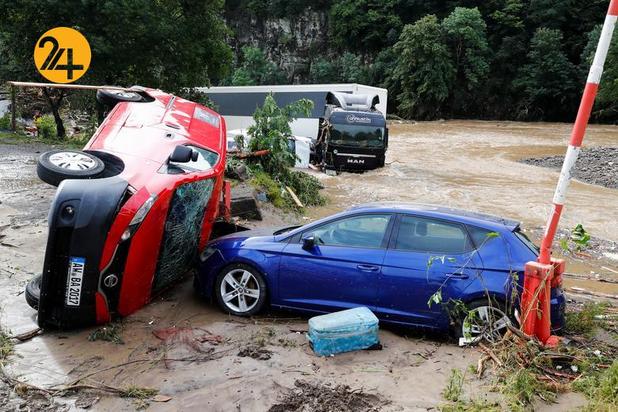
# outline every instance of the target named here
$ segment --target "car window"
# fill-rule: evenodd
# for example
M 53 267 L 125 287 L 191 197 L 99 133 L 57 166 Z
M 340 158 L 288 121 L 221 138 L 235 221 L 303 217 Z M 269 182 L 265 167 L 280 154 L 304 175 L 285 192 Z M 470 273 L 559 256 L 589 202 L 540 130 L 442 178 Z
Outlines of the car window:
M 304 236 L 314 236 L 318 245 L 376 248 L 382 247 L 384 236 L 391 216 L 387 214 L 373 214 L 350 217 L 338 220 L 334 222 L 323 225 L 304 234 Z
M 467 252 L 470 248 L 468 237 L 464 228 L 458 224 L 436 220 L 411 216 L 402 216 L 400 220 L 399 227 L 395 243 L 395 249 L 402 250 L 426 252 L 450 254 L 457 254 Z
M 493 231 L 473 226 L 468 226 L 468 231 L 473 241 L 476 248 L 481 248 L 490 238 L 489 234 Z

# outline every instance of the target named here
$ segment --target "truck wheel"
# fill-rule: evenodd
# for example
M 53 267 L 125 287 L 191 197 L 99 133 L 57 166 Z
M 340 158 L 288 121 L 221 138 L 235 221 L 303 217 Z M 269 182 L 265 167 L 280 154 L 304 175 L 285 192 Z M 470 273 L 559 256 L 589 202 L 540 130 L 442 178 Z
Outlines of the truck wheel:
M 38 311 L 39 300 L 40 294 L 41 274 L 30 281 L 27 285 L 25 289 L 25 297 L 27 302 L 29 306 Z
M 113 107 L 120 102 L 141 102 L 145 101 L 142 95 L 135 92 L 129 91 L 118 90 L 102 89 L 98 89 L 96 95 L 97 101 L 106 106 Z
M 42 154 L 38 160 L 37 169 L 37 173 L 40 179 L 45 182 L 54 186 L 58 186 L 60 182 L 66 179 L 90 179 L 99 175 L 105 168 L 103 161 L 94 155 L 82 151 L 66 150 L 53 150 Z

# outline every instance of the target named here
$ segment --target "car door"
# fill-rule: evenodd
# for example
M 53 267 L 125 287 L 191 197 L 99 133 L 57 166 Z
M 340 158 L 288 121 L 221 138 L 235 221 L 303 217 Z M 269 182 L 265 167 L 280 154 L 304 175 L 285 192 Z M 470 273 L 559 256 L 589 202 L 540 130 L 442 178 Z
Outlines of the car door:
M 379 278 L 377 305 L 376 311 L 380 317 L 389 320 L 442 328 L 449 322 L 441 302 L 446 303 L 459 297 L 481 269 L 481 262 L 474 250 L 465 226 L 456 222 L 403 214 L 398 216 L 395 225 Z
M 385 254 L 391 226 L 392 215 L 387 213 L 369 213 L 344 217 L 307 230 L 293 240 L 284 248 L 281 260 L 279 277 L 278 300 L 281 306 L 328 312 L 362 306 L 374 309 L 377 295 L 377 280 Z M 302 238 L 313 236 L 317 245 L 307 250 L 303 248 Z

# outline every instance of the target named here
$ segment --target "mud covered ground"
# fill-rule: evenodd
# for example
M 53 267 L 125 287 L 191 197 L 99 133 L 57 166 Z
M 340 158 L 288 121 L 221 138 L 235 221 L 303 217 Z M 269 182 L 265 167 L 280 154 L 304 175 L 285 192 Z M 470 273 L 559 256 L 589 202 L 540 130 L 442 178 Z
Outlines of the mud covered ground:
M 584 148 L 579 155 L 573 174 L 575 178 L 585 182 L 615 189 L 618 189 L 618 148 L 614 147 L 595 147 L 591 148 Z M 560 170 L 565 156 L 547 156 L 548 157 L 522 159 L 522 162 L 531 165 L 545 167 Z
M 288 410 L 347 410 L 373 410 L 398 411 L 434 409 L 445 402 L 442 393 L 453 367 L 463 370 L 477 364 L 480 354 L 476 348 L 460 348 L 444 336 L 426 335 L 419 331 L 383 328 L 379 331 L 383 350 L 353 352 L 325 358 L 314 356 L 304 335 L 308 320 L 291 313 L 268 313 L 249 320 L 223 315 L 214 305 L 195 298 L 189 279 L 140 311 L 118 323 L 112 335 L 119 339 L 93 340 L 110 334 L 92 329 L 67 332 L 46 332 L 16 346 L 15 353 L 5 367 L 8 374 L 31 384 L 46 387 L 71 383 L 80 378 L 82 383 L 120 388 L 155 388 L 160 395 L 147 401 L 91 392 L 69 393 L 65 398 L 26 394 L 27 401 L 0 383 L 0 409 L 26 408 L 56 410 L 90 408 L 105 410 L 128 410 L 147 407 L 151 410 L 275 411 Z M 558 172 L 517 163 L 521 158 L 559 154 L 563 148 L 562 125 L 535 125 L 476 122 L 449 122 L 393 126 L 386 168 L 361 175 L 344 174 L 334 177 L 321 176 L 331 204 L 308 212 L 310 220 L 369 200 L 400 200 L 443 204 L 520 218 L 533 235 L 542 225 Z M 26 282 L 41 270 L 46 238 L 46 215 L 55 190 L 39 181 L 35 175 L 36 157 L 48 147 L 37 145 L 0 145 L 0 323 L 14 335 L 35 329 L 35 312 L 26 305 L 23 293 Z M 601 211 L 599 205 L 618 204 L 618 191 L 574 182 L 572 196 L 583 204 L 565 215 L 565 231 L 575 220 L 583 224 L 599 241 L 598 253 L 569 258 L 572 270 L 588 275 L 591 271 L 604 276 L 618 276 L 615 252 L 614 211 Z M 499 401 L 499 396 L 491 391 L 491 380 L 468 377 L 464 386 L 464 396 Z M 577 409 L 586 402 L 579 394 L 564 394 L 552 405 L 538 404 L 538 409 L 551 410 Z M 304 224 L 306 218 L 267 213 L 267 218 L 256 226 L 275 226 L 295 220 Z M 585 280 L 570 281 L 593 290 L 615 293 L 614 284 Z M 618 134 L 618 129 L 603 127 L 592 131 L 593 143 Z M 541 181 L 536 190 L 529 188 L 536 179 Z M 530 208 L 532 197 L 541 200 Z

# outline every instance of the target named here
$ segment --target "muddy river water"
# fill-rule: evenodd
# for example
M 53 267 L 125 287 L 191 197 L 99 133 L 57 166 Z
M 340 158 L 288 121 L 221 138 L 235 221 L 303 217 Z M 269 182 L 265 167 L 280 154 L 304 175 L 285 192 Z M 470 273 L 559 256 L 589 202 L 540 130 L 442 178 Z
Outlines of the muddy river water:
M 398 331 L 380 331 L 385 350 L 353 352 L 332 358 L 315 358 L 300 331 L 306 328 L 306 319 L 264 316 L 251 321 L 224 316 L 217 308 L 194 297 L 187 282 L 124 321 L 121 336 L 125 344 L 87 340 L 93 329 L 60 333 L 48 332 L 18 346 L 7 371 L 34 384 L 47 385 L 69 382 L 79 376 L 91 375 L 84 383 L 125 387 L 129 385 L 153 387 L 172 398 L 168 402 L 150 404 L 153 410 L 267 410 L 298 378 L 327 383 L 343 383 L 384 397 L 393 403 L 383 405 L 385 410 L 415 410 L 435 407 L 443 401 L 441 393 L 453 367 L 464 369 L 479 358 L 475 349 L 461 349 L 438 339 L 415 336 L 404 338 Z M 439 204 L 505 216 L 521 220 L 527 228 L 542 228 L 548 215 L 558 172 L 516 162 L 520 158 L 564 154 L 571 126 L 565 124 L 452 121 L 390 125 L 391 139 L 385 168 L 363 174 L 321 175 L 330 203 L 307 213 L 310 218 L 318 218 L 359 203 L 389 200 Z M 35 328 L 35 313 L 25 304 L 23 286 L 42 266 L 46 236 L 46 213 L 55 191 L 35 178 L 35 159 L 43 148 L 0 145 L 0 300 L 2 307 L 0 322 L 16 334 Z M 574 181 L 568 194 L 567 205 L 561 225 L 568 229 L 580 222 L 593 236 L 617 243 L 618 191 Z M 585 140 L 587 146 L 618 146 L 618 126 L 592 126 Z M 573 261 L 572 270 L 618 276 L 618 262 L 609 257 L 599 260 Z M 130 400 L 104 396 L 96 406 L 102 410 L 132 410 L 136 405 Z M 262 345 L 273 353 L 265 360 L 238 356 L 239 350 L 250 344 Z M 613 284 L 582 283 L 586 288 L 618 294 Z M 568 397 L 560 398 L 564 409 L 577 409 L 583 399 Z M 486 383 L 477 382 L 464 389 L 476 395 Z M 0 403 L 9 394 L 0 385 Z M 65 401 L 74 409 L 75 397 Z
M 391 200 L 438 204 L 514 218 L 532 226 L 543 226 L 551 209 L 551 201 L 559 172 L 516 162 L 523 158 L 564 154 L 570 133 L 570 124 L 459 121 L 425 122 L 413 124 L 390 124 L 391 136 L 385 168 L 363 174 L 344 174 L 325 181 L 331 202 L 326 211 L 342 209 L 356 203 Z M 570 187 L 561 225 L 570 228 L 581 222 L 590 233 L 602 238 L 618 241 L 618 191 L 584 183 L 574 180 Z M 593 146 L 618 146 L 618 128 L 613 126 L 590 126 L 584 145 Z M 325 210 L 316 210 L 315 215 L 322 215 Z

